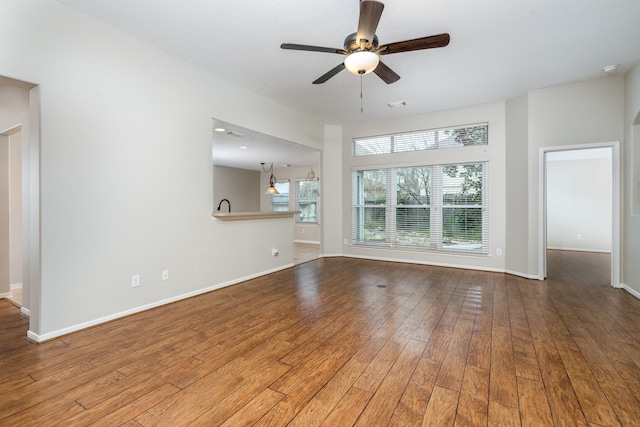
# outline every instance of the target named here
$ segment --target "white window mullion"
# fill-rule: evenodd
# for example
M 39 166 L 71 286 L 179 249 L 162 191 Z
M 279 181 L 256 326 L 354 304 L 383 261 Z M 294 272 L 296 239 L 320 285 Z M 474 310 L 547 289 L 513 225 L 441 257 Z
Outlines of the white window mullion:
M 483 166 L 482 177 L 482 207 L 483 205 L 482 214 L 482 253 L 489 253 L 489 246 L 488 237 L 489 233 L 488 226 L 489 219 L 488 205 L 489 207 L 488 198 L 488 178 L 489 174 L 488 169 L 488 162 L 484 162 Z
M 431 202 L 430 225 L 430 240 L 432 249 L 439 250 L 442 248 L 443 234 L 443 228 L 442 224 L 443 214 L 442 210 L 443 206 L 443 169 L 442 165 L 432 165 L 431 180 Z
M 363 176 L 362 171 L 354 171 L 352 175 L 352 190 L 353 200 L 352 223 L 352 241 L 364 241 L 364 211 L 363 207 L 364 203 L 364 197 Z
M 396 168 L 388 169 L 387 180 L 387 195 L 386 218 L 386 232 L 387 236 L 386 240 L 391 246 L 395 246 L 397 241 L 396 224 L 397 191 L 396 180 Z

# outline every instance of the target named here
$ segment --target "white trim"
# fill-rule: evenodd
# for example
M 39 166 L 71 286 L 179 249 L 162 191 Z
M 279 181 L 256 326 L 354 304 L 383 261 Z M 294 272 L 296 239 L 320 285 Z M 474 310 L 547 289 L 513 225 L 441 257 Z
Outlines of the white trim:
M 507 274 L 520 277 L 531 280 L 537 280 L 538 276 L 534 275 L 530 275 L 520 272 L 509 270 L 505 270 L 490 268 L 484 268 L 476 266 L 463 266 L 456 264 L 437 263 L 429 262 L 424 262 L 412 260 L 388 258 L 368 257 L 369 256 L 356 255 L 340 253 L 341 254 L 320 254 L 320 258 L 342 257 L 349 258 L 365 259 L 394 262 L 416 264 L 432 266 L 447 267 L 469 270 L 483 271 L 501 273 Z
M 510 270 L 505 270 L 504 273 L 520 277 L 531 280 L 538 280 L 539 278 L 538 276 L 534 275 L 530 275 L 523 273 Z
M 31 331 L 27 331 L 27 337 L 33 341 L 37 342 L 41 342 L 49 340 L 78 331 L 134 314 L 182 300 L 213 291 L 222 288 L 233 285 L 258 277 L 293 267 L 293 263 L 279 267 L 222 283 L 177 296 L 116 313 L 86 322 L 44 334 L 37 334 Z
M 629 293 L 633 296 L 639 299 L 640 299 L 640 292 L 637 291 L 624 284 L 621 283 L 619 287 L 623 289 Z
M 495 268 L 491 268 L 476 266 L 469 266 L 447 263 L 429 262 L 414 260 L 400 259 L 381 257 L 371 257 L 351 254 L 329 255 L 325 254 L 320 257 L 327 257 L 340 256 L 348 258 L 366 259 L 370 260 L 379 261 L 396 262 L 400 263 L 415 264 L 438 267 L 454 268 L 466 270 L 472 270 L 508 274 L 532 280 L 538 279 L 538 277 L 534 275 L 527 275 L 523 273 Z
M 505 273 L 505 271 L 501 269 L 475 266 L 470 266 L 448 263 L 429 262 L 425 261 L 383 257 L 374 257 L 350 254 L 341 256 L 348 258 L 364 259 L 377 261 L 398 262 L 396 263 L 414 264 L 430 266 L 453 268 L 468 270 L 486 271 L 488 272 Z M 322 255 L 325 257 L 328 255 Z
M 22 123 L 18 123 L 18 124 L 5 129 L 1 131 L 0 130 L 0 135 L 2 135 L 7 136 L 12 135 L 20 131 L 22 126 Z
M 26 317 L 30 317 L 30 310 L 24 307 L 22 307 L 20 308 L 21 314 L 22 314 L 26 316 Z
M 538 229 L 539 234 L 538 245 L 538 278 L 543 281 L 546 276 L 546 246 L 547 242 L 546 235 L 547 228 L 546 207 L 546 156 L 547 152 L 580 150 L 598 148 L 611 148 L 612 156 L 612 197 L 611 264 L 611 287 L 620 287 L 620 276 L 621 264 L 620 260 L 621 246 L 621 184 L 620 141 L 612 141 L 611 142 L 591 143 L 564 146 L 544 147 L 539 148 L 539 182 Z
M 0 293 L 0 298 L 11 298 L 12 295 L 11 292 L 7 292 L 9 293 Z
M 318 241 L 300 240 L 294 240 L 294 243 L 298 243 L 313 244 L 318 244 L 318 245 L 322 242 Z
M 15 283 L 10 285 L 10 289 L 21 289 L 23 288 L 23 284 L 21 283 Z
M 547 269 L 546 261 L 547 233 L 547 227 L 546 214 L 547 210 L 546 203 L 546 189 L 547 185 L 546 180 L 546 150 L 542 147 L 539 152 L 539 168 L 538 172 L 539 180 L 538 219 L 539 226 L 538 229 L 539 234 L 538 243 L 538 249 L 539 253 L 538 262 L 538 279 L 543 281 L 546 277 Z

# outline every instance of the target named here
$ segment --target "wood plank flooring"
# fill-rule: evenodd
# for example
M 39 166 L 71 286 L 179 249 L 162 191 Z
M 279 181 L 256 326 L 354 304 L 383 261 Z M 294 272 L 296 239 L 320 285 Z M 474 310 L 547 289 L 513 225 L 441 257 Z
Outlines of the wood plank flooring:
M 26 341 L 27 321 L 13 304 L 0 300 L 0 426 L 101 425 L 120 426 L 448 426 L 573 426 L 640 426 L 640 301 L 622 290 L 610 288 L 608 255 L 549 251 L 549 280 L 535 281 L 498 273 L 342 258 L 317 259 L 286 270 L 36 345 Z
M 320 254 L 320 244 L 310 243 L 294 242 L 294 263 L 295 265 L 310 261 L 319 258 Z

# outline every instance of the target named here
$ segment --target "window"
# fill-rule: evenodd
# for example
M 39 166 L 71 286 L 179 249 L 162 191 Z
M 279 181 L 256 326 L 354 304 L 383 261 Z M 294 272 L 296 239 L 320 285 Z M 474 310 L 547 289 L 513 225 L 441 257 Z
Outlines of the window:
M 296 187 L 297 209 L 295 209 L 301 212 L 297 215 L 296 222 L 301 223 L 318 223 L 318 208 L 319 184 L 319 180 L 300 180 L 296 182 Z
M 274 212 L 289 211 L 290 189 L 290 185 L 289 181 L 276 181 L 275 187 L 280 194 L 271 195 L 271 211 Z
M 355 244 L 400 248 L 416 248 L 437 251 L 441 250 L 464 251 L 479 253 L 488 253 L 487 178 L 488 162 L 470 163 L 362 170 L 353 171 L 352 239 Z
M 393 135 L 355 139 L 353 142 L 353 156 L 359 156 L 436 149 L 488 144 L 488 125 L 485 123 L 476 125 L 439 129 L 426 130 Z

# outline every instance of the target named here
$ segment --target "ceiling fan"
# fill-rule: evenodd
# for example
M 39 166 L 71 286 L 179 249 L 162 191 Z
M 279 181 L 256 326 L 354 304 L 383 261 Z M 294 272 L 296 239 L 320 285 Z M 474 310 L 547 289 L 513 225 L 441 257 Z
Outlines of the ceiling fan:
M 409 40 L 392 43 L 380 46 L 375 32 L 377 28 L 384 6 L 382 2 L 371 0 L 361 0 L 360 5 L 360 11 L 357 32 L 349 35 L 345 38 L 343 49 L 286 43 L 281 44 L 282 49 L 322 52 L 339 54 L 347 56 L 343 62 L 315 80 L 312 84 L 322 84 L 346 68 L 353 74 L 361 75 L 373 72 L 381 78 L 385 83 L 390 84 L 400 79 L 398 75 L 380 60 L 380 56 L 396 53 L 444 47 L 449 44 L 450 36 L 446 33 Z

